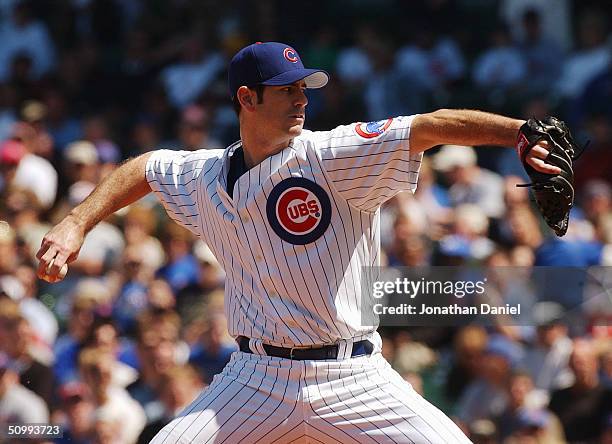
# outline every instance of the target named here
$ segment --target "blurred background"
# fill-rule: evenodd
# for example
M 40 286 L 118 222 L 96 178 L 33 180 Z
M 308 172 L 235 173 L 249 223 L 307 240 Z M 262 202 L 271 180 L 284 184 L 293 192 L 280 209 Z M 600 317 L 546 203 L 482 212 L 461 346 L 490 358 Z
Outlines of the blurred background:
M 416 195 L 400 194 L 384 207 L 381 227 L 385 264 L 407 266 L 465 264 L 496 266 L 540 266 L 604 267 L 612 264 L 612 50 L 609 0 L 340 0 L 291 4 L 278 0 L 128 0 L 0 0 L 0 219 L 9 223 L 0 227 L 0 423 L 63 423 L 66 434 L 56 443 L 146 443 L 169 419 L 191 401 L 225 364 L 236 347 L 227 333 L 223 309 L 224 274 L 207 246 L 171 222 L 152 195 L 115 214 L 92 231 L 65 281 L 51 286 L 35 279 L 35 254 L 46 231 L 89 194 L 95 185 L 124 159 L 154 149 L 221 148 L 238 139 L 237 121 L 228 98 L 225 67 L 236 50 L 255 41 L 277 40 L 293 45 L 307 65 L 330 71 L 333 80 L 323 90 L 309 91 L 306 128 L 322 131 L 343 124 L 432 111 L 442 107 L 480 109 L 523 118 L 556 115 L 568 122 L 577 141 L 591 143 L 576 165 L 577 199 L 567 236 L 556 239 L 534 211 L 527 190 L 514 184 L 528 182 L 512 148 L 437 147 L 426 154 Z M 612 363 L 610 294 L 584 301 L 582 295 L 553 291 L 534 308 L 534 321 L 530 326 L 382 328 L 385 357 L 420 393 L 455 419 L 475 443 L 612 443 Z M 576 315 L 571 323 L 562 315 L 570 309 Z

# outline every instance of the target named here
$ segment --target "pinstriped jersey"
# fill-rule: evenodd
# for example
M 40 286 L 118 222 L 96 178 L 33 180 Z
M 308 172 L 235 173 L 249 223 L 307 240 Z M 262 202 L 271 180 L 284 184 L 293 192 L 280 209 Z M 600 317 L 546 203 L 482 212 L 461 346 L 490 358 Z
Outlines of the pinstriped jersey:
M 172 219 L 189 229 L 207 243 L 226 271 L 225 308 L 230 334 L 259 339 L 266 343 L 285 347 L 327 344 L 371 335 L 377 326 L 361 326 L 361 304 L 362 266 L 378 265 L 380 257 L 380 205 L 400 191 L 415 191 L 422 154 L 411 154 L 409 144 L 410 125 L 414 116 L 337 127 L 331 131 L 315 132 L 305 130 L 285 148 L 244 173 L 236 182 L 231 197 L 227 192 L 227 179 L 231 156 L 241 142 L 236 143 L 223 150 L 176 151 L 162 150 L 153 153 L 147 164 L 145 177 Z

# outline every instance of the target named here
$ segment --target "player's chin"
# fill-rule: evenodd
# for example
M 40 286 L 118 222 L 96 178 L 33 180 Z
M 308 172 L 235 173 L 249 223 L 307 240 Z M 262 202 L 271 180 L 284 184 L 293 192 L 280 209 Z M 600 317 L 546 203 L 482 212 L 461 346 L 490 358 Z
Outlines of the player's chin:
M 293 137 L 299 136 L 302 132 L 304 123 L 303 119 L 295 119 L 296 122 L 292 125 L 290 126 L 288 130 L 289 134 Z

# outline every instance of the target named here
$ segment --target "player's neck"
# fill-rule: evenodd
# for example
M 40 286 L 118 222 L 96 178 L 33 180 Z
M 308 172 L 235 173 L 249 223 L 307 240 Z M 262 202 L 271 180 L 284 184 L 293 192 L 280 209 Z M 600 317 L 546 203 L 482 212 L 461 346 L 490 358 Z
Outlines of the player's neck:
M 261 134 L 255 131 L 245 131 L 241 129 L 241 138 L 244 155 L 245 164 L 248 169 L 252 168 L 271 156 L 278 153 L 289 146 L 292 139 L 287 139 L 276 141 L 271 141 L 269 137 L 265 134 Z

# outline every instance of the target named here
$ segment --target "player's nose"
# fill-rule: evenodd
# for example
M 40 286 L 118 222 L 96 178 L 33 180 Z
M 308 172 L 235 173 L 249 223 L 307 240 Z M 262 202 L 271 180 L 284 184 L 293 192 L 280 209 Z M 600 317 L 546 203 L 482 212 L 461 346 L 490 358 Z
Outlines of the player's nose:
M 308 99 L 305 93 L 305 90 L 299 89 L 298 89 L 294 100 L 294 104 L 295 106 L 304 107 L 308 104 Z

